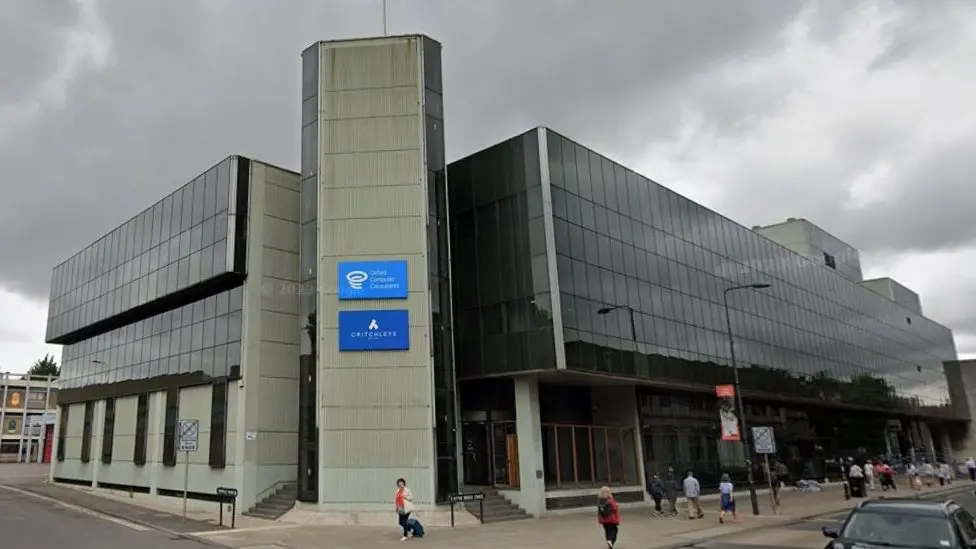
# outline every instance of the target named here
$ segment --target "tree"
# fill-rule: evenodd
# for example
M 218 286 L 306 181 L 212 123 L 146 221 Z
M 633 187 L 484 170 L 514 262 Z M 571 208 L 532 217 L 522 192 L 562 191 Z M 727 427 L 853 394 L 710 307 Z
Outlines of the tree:
M 60 376 L 60 367 L 54 359 L 52 355 L 46 355 L 41 359 L 37 360 L 28 370 L 25 377 L 28 376 L 46 376 L 51 375 L 56 376 Z

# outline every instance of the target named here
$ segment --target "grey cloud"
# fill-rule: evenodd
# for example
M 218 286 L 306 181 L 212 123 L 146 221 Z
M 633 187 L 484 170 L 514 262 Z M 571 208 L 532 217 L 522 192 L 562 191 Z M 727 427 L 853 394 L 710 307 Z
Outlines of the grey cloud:
M 972 221 L 972 207 L 976 202 L 976 187 L 973 183 L 973 175 L 976 171 L 976 158 L 973 154 L 973 139 L 957 141 L 934 150 L 922 161 L 906 172 L 893 174 L 892 178 L 897 184 L 884 201 L 835 220 L 835 224 L 840 232 L 856 240 L 859 246 L 874 251 L 901 253 L 912 251 L 951 250 L 971 245 L 976 237 L 976 225 Z
M 50 267 L 229 153 L 249 154 L 280 165 L 297 167 L 299 161 L 298 102 L 301 50 L 315 40 L 381 33 L 379 1 L 344 0 L 277 3 L 212 1 L 170 3 L 145 0 L 102 0 L 98 12 L 113 42 L 113 64 L 79 76 L 63 109 L 51 112 L 0 151 L 0 162 L 16 181 L 16 192 L 0 204 L 0 258 L 0 284 L 36 298 L 46 297 Z M 390 31 L 395 33 L 424 31 L 444 43 L 448 150 L 453 158 L 538 123 L 552 125 L 622 150 L 644 142 L 634 136 L 656 132 L 653 125 L 634 124 L 629 107 L 680 86 L 681 82 L 736 52 L 776 45 L 778 31 L 803 5 L 787 2 L 729 1 L 705 11 L 667 2 L 629 2 L 614 10 L 579 0 L 468 2 L 404 0 L 390 3 Z M 26 44 L 39 49 L 38 43 L 71 21 L 46 14 L 46 2 L 19 2 L 24 17 L 41 23 L 4 29 L 6 44 Z M 34 82 L 51 69 L 52 53 L 44 53 L 32 72 L 11 65 L 4 81 Z
M 0 110 L 7 102 L 18 102 L 24 100 L 29 92 L 43 80 L 46 74 L 54 70 L 57 64 L 60 50 L 64 47 L 60 40 L 59 32 L 71 26 L 79 16 L 77 5 L 67 0 L 39 1 L 33 0 L 5 0 L 0 15 L 0 52 L 7 52 L 0 55 L 0 72 L 3 76 L 3 83 L 0 87 Z

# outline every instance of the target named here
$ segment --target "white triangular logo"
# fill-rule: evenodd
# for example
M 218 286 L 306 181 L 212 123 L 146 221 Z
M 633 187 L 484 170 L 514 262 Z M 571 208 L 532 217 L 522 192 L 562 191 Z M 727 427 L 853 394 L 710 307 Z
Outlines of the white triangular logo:
M 378 330 L 379 328 L 377 321 L 374 319 L 372 320 L 371 320 L 368 326 L 369 331 L 370 330 Z

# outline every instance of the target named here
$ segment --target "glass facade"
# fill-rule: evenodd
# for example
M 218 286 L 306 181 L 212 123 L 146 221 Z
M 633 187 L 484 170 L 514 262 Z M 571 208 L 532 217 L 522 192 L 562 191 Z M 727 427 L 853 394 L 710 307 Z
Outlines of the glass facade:
M 239 239 L 243 239 L 246 223 L 235 223 L 236 214 L 246 215 L 247 169 L 238 170 L 239 157 L 229 157 L 56 267 L 53 272 L 46 340 L 50 343 L 70 344 L 107 328 L 122 314 L 135 315 L 134 311 L 225 273 L 244 274 L 243 246 L 234 246 L 235 238 L 229 236 L 237 231 Z
M 63 346 L 60 384 L 63 391 L 124 382 L 145 382 L 154 378 L 192 374 L 206 379 L 232 376 L 232 370 L 239 369 L 241 358 L 243 287 L 239 286 L 207 298 L 121 327 L 80 342 Z
M 667 383 L 707 387 L 731 382 L 728 333 L 723 300 L 729 287 L 757 282 L 772 284 L 769 289 L 732 291 L 726 294 L 744 393 L 791 400 L 800 399 L 880 409 L 945 411 L 948 395 L 941 362 L 956 358 L 951 331 L 862 287 L 821 264 L 809 260 L 550 130 L 547 140 L 557 264 L 567 365 L 570 369 L 622 375 Z M 486 255 L 485 247 L 476 246 L 478 258 Z
M 318 225 L 317 221 L 319 158 L 318 138 L 319 96 L 320 75 L 319 70 L 320 45 L 316 43 L 302 53 L 302 115 L 301 148 L 300 229 L 299 238 L 300 286 L 299 303 L 300 319 L 303 336 L 300 340 L 299 411 L 299 457 L 298 496 L 301 501 L 318 502 L 318 436 L 316 398 L 317 377 L 316 320 L 317 298 Z
M 447 180 L 445 153 L 440 44 L 428 38 L 423 37 L 425 145 L 426 151 L 428 206 L 428 258 L 429 264 L 432 320 L 431 325 L 435 394 L 435 428 L 437 459 L 437 498 L 444 501 L 450 493 L 458 492 L 456 385 L 453 350 L 453 317 L 452 313 Z
M 545 234 L 538 132 L 534 130 L 450 164 L 449 173 L 455 311 L 457 327 L 456 371 L 459 378 L 554 368 L 556 363 Z

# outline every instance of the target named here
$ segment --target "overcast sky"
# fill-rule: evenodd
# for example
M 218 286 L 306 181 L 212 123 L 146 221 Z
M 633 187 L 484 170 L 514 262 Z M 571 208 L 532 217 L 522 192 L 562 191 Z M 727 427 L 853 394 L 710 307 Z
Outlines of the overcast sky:
M 961 356 L 976 356 L 976 186 L 971 179 L 976 172 L 976 2 L 925 0 L 914 2 L 678 0 L 389 0 L 390 33 L 426 33 L 443 43 L 448 156 L 451 160 L 537 125 L 547 125 L 748 226 L 803 216 L 862 249 L 866 276 L 891 276 L 922 294 L 925 313 L 954 329 Z M 238 153 L 298 169 L 300 52 L 315 40 L 382 34 L 381 0 L 42 0 L 3 0 L 0 9 L 0 159 L 4 197 L 0 204 L 0 370 L 21 371 L 46 352 L 60 351 L 43 343 L 51 267 L 230 153 Z

